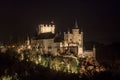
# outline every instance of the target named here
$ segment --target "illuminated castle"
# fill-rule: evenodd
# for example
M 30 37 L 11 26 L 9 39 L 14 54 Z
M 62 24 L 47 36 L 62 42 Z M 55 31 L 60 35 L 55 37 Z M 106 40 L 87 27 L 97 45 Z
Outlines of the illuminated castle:
M 73 27 L 72 32 L 68 31 L 69 32 L 64 32 L 63 36 L 63 38 L 61 34 L 55 33 L 55 24 L 51 23 L 53 24 L 49 23 L 51 24 L 41 24 L 38 26 L 38 30 L 37 34 L 38 32 L 37 36 L 34 37 L 30 42 L 30 44 L 32 48 L 33 49 L 40 52 L 42 54 L 49 54 L 47 53 L 54 55 L 72 55 L 80 57 L 84 57 L 88 56 L 91 57 L 95 57 L 95 48 L 93 48 L 93 51 L 83 51 L 83 34 L 82 30 L 81 33 L 79 27 L 78 29 L 77 20 L 75 23 L 74 29 Z

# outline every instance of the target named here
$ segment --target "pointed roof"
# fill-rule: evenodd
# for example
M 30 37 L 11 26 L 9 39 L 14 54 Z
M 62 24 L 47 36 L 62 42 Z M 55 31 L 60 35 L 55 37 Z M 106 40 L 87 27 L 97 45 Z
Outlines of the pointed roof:
M 75 21 L 75 28 L 78 28 L 77 18 Z

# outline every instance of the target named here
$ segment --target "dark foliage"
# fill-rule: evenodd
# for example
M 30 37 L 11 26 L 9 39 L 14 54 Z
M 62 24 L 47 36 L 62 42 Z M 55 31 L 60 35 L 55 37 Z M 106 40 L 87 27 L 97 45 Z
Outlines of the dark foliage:
M 38 64 L 37 66 L 34 62 L 24 60 L 20 61 L 19 58 L 18 52 L 17 54 L 14 50 L 9 50 L 5 53 L 0 53 L 0 77 L 4 75 L 8 75 L 12 76 L 12 80 L 17 80 L 15 79 L 22 80 L 91 80 L 89 79 L 94 80 L 116 80 L 120 79 L 118 74 L 114 74 L 110 71 L 103 72 L 99 73 L 97 73 L 93 76 L 88 76 L 84 75 L 80 76 L 80 74 L 73 74 L 55 71 L 48 68 L 46 68 Z M 44 55 L 47 56 L 49 55 Z

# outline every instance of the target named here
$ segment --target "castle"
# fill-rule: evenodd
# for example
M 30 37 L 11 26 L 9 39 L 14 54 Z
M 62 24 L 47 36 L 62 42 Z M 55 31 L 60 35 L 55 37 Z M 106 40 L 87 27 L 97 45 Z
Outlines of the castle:
M 38 27 L 37 31 L 37 35 L 33 38 L 32 37 L 31 41 L 27 40 L 27 45 L 31 45 L 31 48 L 37 51 L 38 51 L 42 54 L 51 54 L 56 56 L 57 55 L 73 55 L 79 57 L 94 57 L 95 59 L 96 54 L 95 56 L 96 52 L 95 54 L 95 50 L 94 46 L 92 51 L 84 51 L 83 48 L 83 32 L 81 31 L 80 30 L 78 26 L 77 21 L 76 21 L 71 33 L 69 30 L 68 32 L 64 32 L 63 36 L 60 34 L 55 32 L 55 27 L 56 27 L 54 23 L 46 24 L 40 24 Z

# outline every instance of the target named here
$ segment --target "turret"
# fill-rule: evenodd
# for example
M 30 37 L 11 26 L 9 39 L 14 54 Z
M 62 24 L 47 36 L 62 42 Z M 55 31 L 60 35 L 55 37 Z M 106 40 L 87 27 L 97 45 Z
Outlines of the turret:
M 73 29 L 72 28 L 72 33 L 75 34 L 79 34 L 79 30 L 78 26 L 77 21 L 75 21 L 75 25 Z
M 75 29 L 78 29 L 78 24 L 76 19 L 75 24 Z

